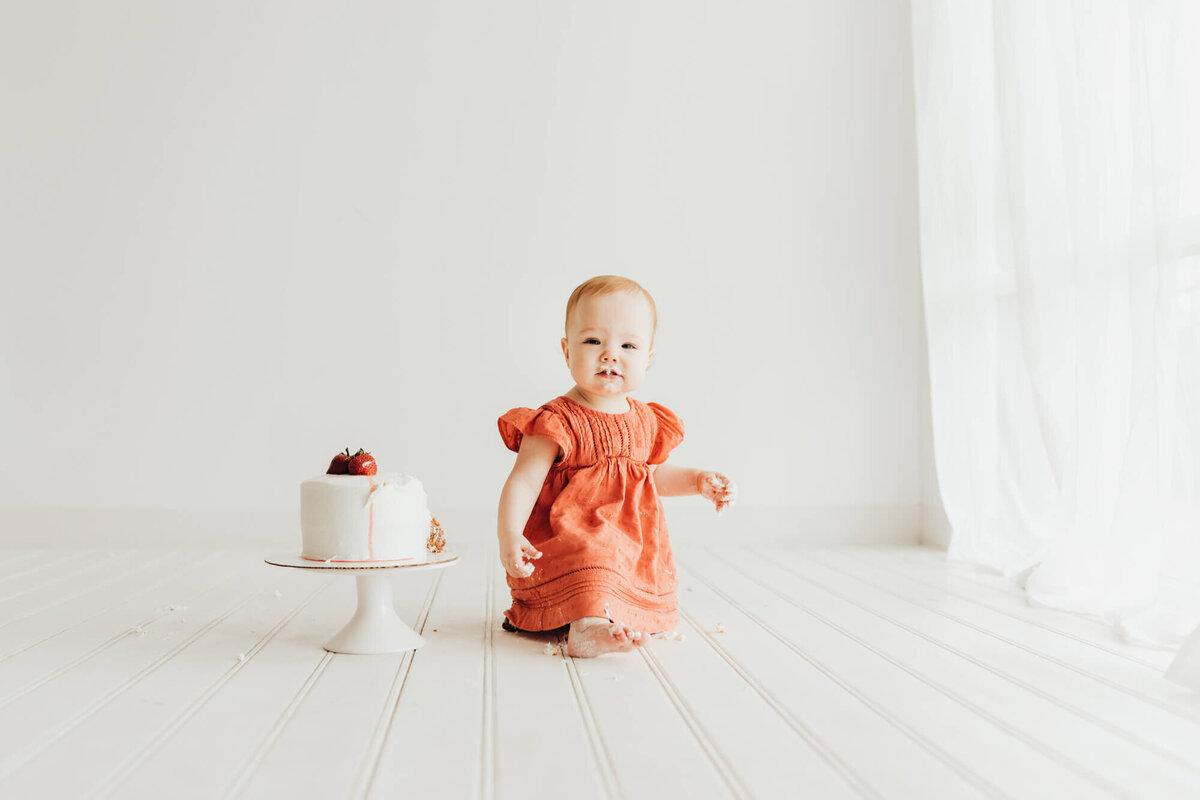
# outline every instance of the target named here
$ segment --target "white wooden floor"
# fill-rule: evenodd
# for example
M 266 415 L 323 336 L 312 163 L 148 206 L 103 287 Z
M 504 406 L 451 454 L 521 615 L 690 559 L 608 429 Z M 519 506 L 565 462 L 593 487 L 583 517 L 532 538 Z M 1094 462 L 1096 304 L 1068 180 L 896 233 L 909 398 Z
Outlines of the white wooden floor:
M 507 593 L 493 555 L 480 547 L 446 570 L 397 576 L 397 611 L 428 639 L 427 647 L 398 656 L 330 655 L 320 645 L 348 620 L 357 599 L 349 576 L 270 567 L 251 549 L 203 554 L 185 551 L 9 549 L 0 554 L 0 797 L 274 798 L 787 797 L 832 798 L 1100 797 L 1193 798 L 1200 796 L 1200 697 L 1161 679 L 1170 654 L 1121 645 L 1099 622 L 1031 608 L 999 579 L 946 565 L 940 552 L 916 548 L 750 548 L 722 551 L 679 547 L 683 641 L 657 641 L 643 653 L 576 661 L 562 657 L 553 637 L 509 634 L 498 628 Z

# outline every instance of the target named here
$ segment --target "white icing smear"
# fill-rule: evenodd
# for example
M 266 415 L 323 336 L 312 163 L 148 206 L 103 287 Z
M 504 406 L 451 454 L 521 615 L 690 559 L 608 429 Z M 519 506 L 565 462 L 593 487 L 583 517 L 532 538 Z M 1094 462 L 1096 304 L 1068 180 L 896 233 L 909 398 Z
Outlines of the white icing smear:
M 392 487 L 392 491 L 399 491 L 398 487 L 393 482 L 387 481 L 383 481 L 375 484 L 374 488 L 369 493 L 364 503 L 364 507 L 371 505 L 375 500 L 378 494 L 386 488 L 388 487 Z

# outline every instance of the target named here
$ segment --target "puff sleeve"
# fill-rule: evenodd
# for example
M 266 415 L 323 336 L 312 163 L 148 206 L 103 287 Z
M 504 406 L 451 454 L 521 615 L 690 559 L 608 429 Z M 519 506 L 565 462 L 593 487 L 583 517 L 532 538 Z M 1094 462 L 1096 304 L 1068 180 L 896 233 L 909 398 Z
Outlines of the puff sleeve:
M 656 425 L 648 464 L 661 464 L 666 461 L 671 450 L 678 446 L 684 439 L 684 429 L 682 421 L 670 410 L 656 403 L 647 403 L 648 407 L 653 411 Z
M 561 418 L 551 410 L 545 407 L 534 409 L 519 407 L 510 410 L 498 419 L 498 426 L 501 437 L 506 447 L 514 452 L 518 451 L 522 440 L 526 435 L 539 436 L 551 439 L 559 446 L 561 453 L 556 463 L 569 459 L 573 449 L 571 436 Z

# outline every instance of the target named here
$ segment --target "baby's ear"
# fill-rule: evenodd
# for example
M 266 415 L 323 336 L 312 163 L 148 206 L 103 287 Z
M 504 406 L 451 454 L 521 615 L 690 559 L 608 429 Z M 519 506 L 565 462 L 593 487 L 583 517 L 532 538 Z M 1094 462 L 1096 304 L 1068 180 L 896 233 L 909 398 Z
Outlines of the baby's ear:
M 564 357 L 569 360 L 568 345 L 568 341 L 565 337 L 561 339 L 561 347 Z

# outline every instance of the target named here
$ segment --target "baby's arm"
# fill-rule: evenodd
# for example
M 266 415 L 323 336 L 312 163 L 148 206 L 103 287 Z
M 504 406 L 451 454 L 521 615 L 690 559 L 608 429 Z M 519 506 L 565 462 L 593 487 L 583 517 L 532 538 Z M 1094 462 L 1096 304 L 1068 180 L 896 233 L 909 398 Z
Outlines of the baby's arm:
M 731 480 L 722 474 L 715 472 L 682 467 L 665 463 L 650 467 L 659 496 L 683 496 L 699 494 L 713 502 L 718 514 L 730 507 L 736 498 L 737 488 Z
M 537 436 L 523 436 L 515 464 L 503 488 L 499 504 L 497 530 L 502 565 L 509 575 L 516 578 L 528 577 L 533 571 L 533 564 L 525 561 L 540 558 L 542 554 L 522 535 L 524 528 L 550 469 L 558 455 L 558 445 L 549 438 Z

